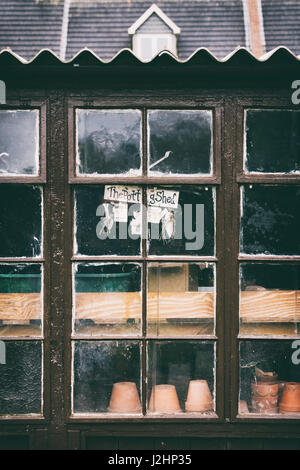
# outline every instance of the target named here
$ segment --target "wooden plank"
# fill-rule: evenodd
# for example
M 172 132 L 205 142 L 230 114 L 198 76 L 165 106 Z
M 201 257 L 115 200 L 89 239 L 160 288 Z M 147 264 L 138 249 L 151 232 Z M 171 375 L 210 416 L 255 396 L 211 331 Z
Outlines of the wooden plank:
M 0 318 L 4 323 L 9 324 L 28 324 L 30 320 L 40 319 L 42 310 L 41 295 L 38 293 L 0 293 Z
M 92 319 L 96 323 L 114 323 L 125 322 L 129 319 L 141 320 L 141 296 L 139 292 L 131 292 L 129 293 L 119 292 L 113 293 L 76 293 L 76 319 Z M 179 293 L 173 292 L 162 292 L 158 295 L 154 292 L 149 292 L 147 298 L 148 321 L 165 321 L 168 319 L 189 319 L 210 318 L 214 317 L 214 293 L 186 292 Z
M 282 322 L 300 322 L 300 291 L 287 290 L 287 291 L 266 290 L 264 291 L 241 291 L 240 314 L 243 322 Z

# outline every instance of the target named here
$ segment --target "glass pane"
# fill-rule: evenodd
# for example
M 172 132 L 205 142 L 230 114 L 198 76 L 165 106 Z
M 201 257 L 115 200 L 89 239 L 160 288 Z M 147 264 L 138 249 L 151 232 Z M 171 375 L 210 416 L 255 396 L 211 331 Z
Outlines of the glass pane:
M 35 264 L 2 264 L 0 267 L 0 336 L 37 336 L 41 335 L 42 306 L 43 304 L 41 292 L 41 265 Z
M 168 263 L 150 263 L 148 266 L 148 285 L 147 308 L 148 333 L 152 335 L 176 336 L 193 335 L 205 335 L 214 334 L 215 302 L 214 273 L 214 265 L 205 263 L 185 263 L 172 262 Z
M 38 110 L 0 110 L 0 140 L 1 144 L 0 151 L 0 175 L 18 174 L 19 175 L 38 175 L 39 169 L 39 114 Z
M 42 373 L 42 344 L 38 341 L 0 341 L 0 353 L 0 415 L 13 415 L 36 414 L 41 414 L 42 402 L 42 385 L 41 381 Z
M 246 172 L 282 173 L 300 172 L 300 111 L 276 110 L 247 110 L 246 115 Z
M 298 335 L 300 330 L 300 266 L 295 266 L 279 264 L 245 264 L 243 263 L 240 268 L 241 281 L 240 304 L 240 333 L 244 334 L 259 335 Z
M 42 196 L 41 189 L 38 187 L 3 185 L 0 188 L 0 257 L 37 257 L 41 255 L 42 251 Z
M 189 255 L 210 256 L 214 256 L 214 198 L 215 196 L 214 189 L 206 187 L 179 187 L 153 188 L 148 191 L 148 234 L 149 238 L 148 249 L 150 255 Z
M 300 220 L 299 216 L 300 198 L 300 187 L 250 185 L 242 188 L 242 218 L 241 223 L 242 227 L 241 238 L 241 252 L 245 253 L 254 254 L 293 255 L 300 255 Z
M 197 110 L 156 110 L 154 111 L 149 111 L 149 145 L 150 149 L 149 174 L 210 174 L 212 170 L 212 115 L 211 111 Z
M 154 413 L 159 415 L 172 414 L 178 414 L 178 416 L 185 416 L 188 414 L 204 415 L 211 414 L 215 408 L 214 400 L 215 360 L 214 343 L 190 341 L 151 341 L 148 345 L 148 357 L 149 377 L 148 382 L 149 386 L 148 391 L 148 414 Z
M 136 175 L 141 174 L 141 112 L 137 110 L 92 110 L 78 109 L 76 113 L 77 119 L 77 172 L 80 174 L 127 174 Z
M 98 186 L 81 187 L 75 190 L 76 210 L 76 240 L 75 253 L 83 255 L 126 255 L 131 256 L 140 254 L 141 230 L 140 216 L 142 197 L 142 192 L 140 188 L 131 186 L 102 185 Z
M 300 414 L 300 340 L 290 341 L 283 340 L 279 341 L 268 341 L 242 341 L 240 345 L 240 394 L 239 413 L 243 414 L 247 413 L 264 414 Z
M 82 335 L 139 335 L 141 331 L 142 305 L 141 288 L 141 269 L 140 265 L 131 263 L 95 263 L 91 264 L 75 264 L 75 332 Z
M 141 400 L 140 396 L 141 384 L 140 359 L 140 346 L 138 341 L 97 341 L 92 342 L 81 341 L 74 344 L 74 413 L 90 413 L 127 414 L 137 414 L 141 413 Z

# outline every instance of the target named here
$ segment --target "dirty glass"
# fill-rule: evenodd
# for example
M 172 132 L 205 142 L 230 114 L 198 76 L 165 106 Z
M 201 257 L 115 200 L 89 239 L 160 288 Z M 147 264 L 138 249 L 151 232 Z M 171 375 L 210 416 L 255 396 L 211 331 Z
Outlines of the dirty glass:
M 122 255 L 131 256 L 140 254 L 141 236 L 141 225 L 140 221 L 142 196 L 142 191 L 140 187 L 110 185 L 90 186 L 77 188 L 75 192 L 75 216 L 76 230 L 75 254 L 86 255 L 90 256 L 97 255 Z M 120 199 L 124 196 L 126 199 Z
M 38 175 L 39 169 L 39 110 L 0 110 L 0 177 L 6 175 Z
M 211 111 L 199 110 L 154 110 L 148 112 L 149 154 L 149 174 L 182 174 L 186 175 L 193 174 L 210 174 L 212 170 L 212 115 Z
M 252 263 L 242 263 L 240 267 L 240 333 L 254 335 L 299 335 L 300 317 L 300 266 L 282 264 Z
M 214 368 L 215 346 L 213 342 L 185 341 L 152 341 L 148 343 L 148 367 L 149 371 L 148 384 L 148 413 L 162 415 L 176 414 L 183 416 L 189 414 L 206 416 L 212 413 L 215 408 L 214 400 L 215 376 Z
M 15 336 L 26 336 L 40 336 L 42 331 L 42 306 L 43 304 L 41 290 L 42 267 L 38 264 L 0 264 L 0 337 Z
M 245 168 L 247 172 L 276 173 L 285 173 L 300 172 L 300 112 L 289 110 L 246 110 L 246 137 Z
M 141 413 L 141 383 L 140 360 L 140 344 L 136 341 L 81 341 L 74 344 L 74 372 L 73 407 L 75 413 L 106 413 L 109 415 L 118 414 L 137 414 Z
M 300 255 L 300 220 L 299 216 L 300 198 L 300 188 L 296 186 L 280 186 L 250 185 L 242 187 L 241 191 L 242 205 L 241 230 L 241 252 L 251 254 L 293 255 Z
M 148 218 L 148 251 L 150 255 L 189 255 L 210 256 L 214 256 L 214 189 L 207 187 L 181 187 L 161 187 L 148 189 L 148 208 L 147 212 Z
M 2 185 L 0 188 L 0 257 L 37 257 L 41 255 L 42 251 L 42 195 L 40 187 L 19 185 Z
M 1 349 L 0 362 L 0 415 L 14 415 L 41 414 L 42 410 L 42 386 L 41 382 L 42 372 L 42 346 L 40 341 L 1 341 L 0 345 Z
M 300 340 L 262 341 L 241 341 L 240 348 L 240 391 L 239 414 L 253 413 L 263 415 L 279 415 L 300 414 Z
M 148 263 L 148 270 L 147 316 L 148 328 L 147 330 L 149 335 L 177 336 L 210 335 L 214 334 L 215 300 L 214 265 L 206 263 L 191 263 L 170 262 L 166 263 Z
M 77 119 L 77 173 L 89 175 L 106 174 L 127 174 L 136 175 L 141 174 L 141 112 L 137 110 L 110 110 L 78 109 L 76 113 Z
M 139 335 L 141 331 L 142 305 L 141 288 L 141 269 L 140 265 L 132 263 L 95 263 L 87 264 L 81 263 L 75 265 L 74 273 L 75 283 L 75 332 L 81 335 Z

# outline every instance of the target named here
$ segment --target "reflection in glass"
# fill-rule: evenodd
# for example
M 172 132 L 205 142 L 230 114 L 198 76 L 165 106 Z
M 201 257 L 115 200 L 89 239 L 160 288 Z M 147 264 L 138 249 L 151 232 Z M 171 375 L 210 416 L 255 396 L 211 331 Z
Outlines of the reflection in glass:
M 75 327 L 76 333 L 86 335 L 110 335 L 127 334 L 129 335 L 140 334 L 141 330 L 141 312 L 142 308 L 141 291 L 141 268 L 138 264 L 128 263 L 95 263 L 91 264 L 75 264 Z
M 140 366 L 140 346 L 138 342 L 134 341 L 102 341 L 94 342 L 81 341 L 74 344 L 74 393 L 73 404 L 75 413 L 101 413 L 134 414 L 141 413 L 140 400 L 141 381 Z M 124 401 L 123 392 L 132 400 Z
M 42 304 L 41 285 L 41 265 L 35 264 L 2 264 L 0 267 L 0 336 L 39 336 L 41 332 Z
M 300 112 L 288 110 L 246 110 L 246 171 L 250 172 L 277 173 L 286 173 L 300 171 Z
M 42 346 L 40 341 L 4 341 L 6 351 L 4 364 L 0 362 L 0 415 L 12 415 L 41 414 L 42 402 L 41 398 L 42 392 Z
M 214 334 L 215 299 L 214 286 L 214 267 L 212 264 L 198 263 L 185 263 L 172 262 L 168 263 L 150 263 L 148 266 L 148 287 L 147 308 L 148 334 L 160 336 L 161 335 L 179 336 L 186 335 L 203 335 Z
M 39 114 L 38 110 L 0 110 L 0 175 L 37 175 L 39 168 Z
M 300 220 L 299 216 L 300 198 L 300 187 L 251 185 L 242 187 L 242 215 L 241 224 L 242 228 L 241 235 L 241 252 L 251 254 L 295 255 L 300 255 Z
M 200 187 L 195 188 L 189 186 L 188 188 L 180 187 L 152 188 L 156 193 L 157 197 L 150 200 L 151 207 L 148 207 L 148 251 L 150 255 L 191 255 L 214 256 L 214 188 Z M 168 204 L 166 194 L 173 193 L 175 204 Z M 176 192 L 178 197 L 178 203 L 176 203 Z
M 252 413 L 263 415 L 273 414 L 277 415 L 296 414 L 300 414 L 300 370 L 299 366 L 300 348 L 300 341 L 289 341 L 285 340 L 277 341 L 242 341 L 240 345 L 240 394 L 239 413 L 243 414 Z M 292 388 L 294 391 L 290 393 Z
M 149 170 L 150 174 L 210 174 L 212 167 L 211 158 L 212 160 L 212 115 L 210 111 L 198 110 L 154 110 L 149 112 L 149 129 L 150 155 Z
M 3 184 L 0 188 L 0 257 L 37 257 L 41 255 L 42 235 L 42 194 L 40 188 L 21 185 L 16 186 L 14 185 L 7 186 Z
M 104 199 L 105 193 L 105 186 L 101 186 L 78 187 L 75 192 L 76 208 L 76 241 L 75 252 L 76 254 L 92 256 L 95 255 L 122 255 L 131 256 L 140 254 L 141 227 L 140 220 L 140 215 L 141 189 L 133 203 L 124 204 L 121 209 L 118 203 Z
M 240 268 L 241 280 L 240 305 L 240 333 L 244 334 L 261 335 L 272 335 L 276 334 L 281 335 L 296 335 L 299 333 L 300 313 L 300 267 L 296 266 L 279 264 L 260 264 L 255 263 L 249 264 L 243 263 Z
M 77 132 L 78 174 L 118 174 L 122 173 L 141 174 L 141 112 L 137 110 L 91 110 L 77 109 Z
M 165 414 L 177 414 L 190 413 L 202 415 L 206 415 L 212 413 L 215 408 L 214 401 L 214 378 L 215 360 L 214 343 L 194 341 L 152 341 L 148 343 L 148 366 L 149 370 L 148 389 L 148 413 Z

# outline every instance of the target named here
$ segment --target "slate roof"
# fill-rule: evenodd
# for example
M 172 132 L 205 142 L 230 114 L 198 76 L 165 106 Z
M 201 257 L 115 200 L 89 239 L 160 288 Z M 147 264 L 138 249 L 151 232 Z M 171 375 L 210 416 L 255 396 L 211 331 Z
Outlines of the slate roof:
M 182 29 L 178 41 L 179 59 L 187 59 L 198 48 L 203 47 L 207 48 L 220 59 L 239 46 L 245 46 L 245 31 L 242 0 L 157 0 L 157 5 Z M 132 47 L 127 30 L 147 9 L 154 0 L 71 0 L 69 14 L 68 35 L 66 59 L 70 59 L 84 47 L 91 48 L 102 60 L 110 60 L 120 49 Z M 5 0 L 0 0 L 1 11 L 0 20 L 0 50 L 8 47 L 27 60 L 32 59 L 41 49 L 48 48 L 59 54 L 62 31 L 63 7 L 63 0 Z M 267 51 L 282 45 L 289 47 L 295 54 L 300 54 L 300 0 L 262 0 L 263 18 Z
M 0 0 L 0 49 L 8 47 L 18 54 L 27 59 L 31 58 L 43 48 L 51 48 L 55 53 L 59 53 L 62 21 L 63 3 L 56 4 L 46 3 L 37 4 L 34 0 Z
M 279 45 L 284 45 L 292 50 L 295 54 L 300 55 L 300 4 L 299 0 L 262 0 L 262 8 L 263 14 L 266 45 L 266 50 L 268 51 Z
M 198 47 L 206 47 L 219 57 L 223 57 L 237 47 L 245 45 L 245 37 L 242 0 L 236 0 L 184 0 L 176 2 L 172 0 L 159 0 L 155 2 L 176 25 L 182 29 L 178 41 L 178 50 L 180 59 L 187 59 Z M 73 4 L 70 10 L 67 57 L 71 57 L 85 45 L 102 58 L 108 60 L 121 49 L 131 47 L 130 39 L 127 30 L 152 4 L 154 0 L 136 1 L 132 0 L 131 2 L 123 1 L 116 1 L 91 4 L 88 6 L 82 2 Z

